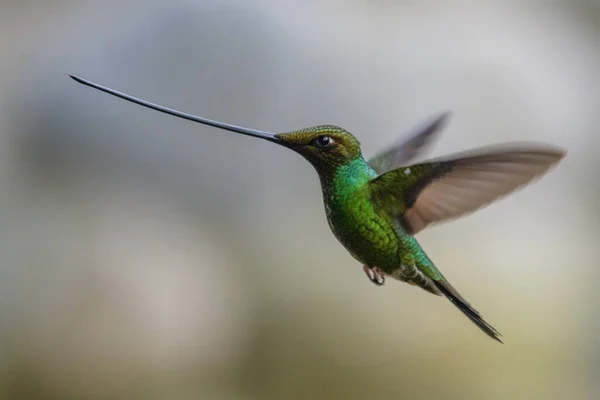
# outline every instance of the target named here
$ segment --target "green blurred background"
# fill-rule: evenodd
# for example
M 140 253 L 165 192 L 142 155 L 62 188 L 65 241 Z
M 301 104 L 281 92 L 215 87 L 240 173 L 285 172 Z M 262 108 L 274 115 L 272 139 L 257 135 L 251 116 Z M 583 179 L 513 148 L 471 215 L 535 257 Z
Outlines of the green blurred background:
M 170 399 L 600 399 L 599 296 L 596 290 L 600 240 L 598 156 L 600 112 L 600 1 L 366 1 L 0 0 L 0 377 L 0 399 Z M 454 286 L 505 336 L 504 346 L 491 341 L 447 302 L 408 285 L 390 281 L 382 288 L 375 287 L 329 231 L 324 215 L 318 179 L 306 161 L 286 149 L 151 112 L 74 83 L 64 75 L 69 72 L 153 101 L 207 117 L 263 130 L 284 131 L 325 123 L 343 126 L 360 137 L 366 157 L 439 111 L 453 110 L 452 121 L 429 155 L 434 156 L 500 142 L 519 140 L 551 142 L 568 150 L 568 156 L 557 169 L 526 189 L 467 218 L 430 228 L 418 236 L 421 243 Z

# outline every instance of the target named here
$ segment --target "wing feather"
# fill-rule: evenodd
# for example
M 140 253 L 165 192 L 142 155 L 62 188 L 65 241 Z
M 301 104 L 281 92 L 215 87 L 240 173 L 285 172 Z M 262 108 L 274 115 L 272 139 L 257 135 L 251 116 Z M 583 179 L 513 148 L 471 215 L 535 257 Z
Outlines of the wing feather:
M 544 174 L 564 157 L 565 152 L 555 147 L 540 144 L 530 145 L 521 144 L 501 147 L 482 148 L 469 153 L 462 153 L 425 163 L 390 171 L 370 182 L 372 199 L 392 213 L 411 234 L 416 234 L 430 224 L 456 218 L 472 212 L 510 193 Z
M 378 173 L 381 174 L 407 164 L 429 147 L 437 135 L 445 125 L 451 113 L 446 111 L 422 126 L 415 128 L 408 134 L 402 137 L 397 141 L 368 160 L 369 165 Z

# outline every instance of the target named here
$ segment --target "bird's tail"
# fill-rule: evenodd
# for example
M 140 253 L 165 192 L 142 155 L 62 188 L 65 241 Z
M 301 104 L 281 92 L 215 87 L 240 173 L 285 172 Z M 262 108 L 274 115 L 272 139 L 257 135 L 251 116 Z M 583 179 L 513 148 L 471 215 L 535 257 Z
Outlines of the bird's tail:
M 466 316 L 484 332 L 489 336 L 501 343 L 503 343 L 500 337 L 502 336 L 497 330 L 484 320 L 480 314 L 455 290 L 449 282 L 443 278 L 433 282 L 439 291 Z

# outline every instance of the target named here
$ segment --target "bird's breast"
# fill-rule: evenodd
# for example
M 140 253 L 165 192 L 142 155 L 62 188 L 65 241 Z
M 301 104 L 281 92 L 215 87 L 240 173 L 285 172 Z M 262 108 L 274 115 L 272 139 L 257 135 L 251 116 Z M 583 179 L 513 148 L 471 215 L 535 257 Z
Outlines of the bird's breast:
M 332 195 L 325 199 L 325 209 L 329 225 L 333 233 L 355 259 L 364 264 L 375 266 L 385 269 L 396 265 L 398 261 L 397 256 L 398 243 L 397 236 L 392 224 L 376 210 L 366 195 L 359 191 L 345 196 L 338 196 Z

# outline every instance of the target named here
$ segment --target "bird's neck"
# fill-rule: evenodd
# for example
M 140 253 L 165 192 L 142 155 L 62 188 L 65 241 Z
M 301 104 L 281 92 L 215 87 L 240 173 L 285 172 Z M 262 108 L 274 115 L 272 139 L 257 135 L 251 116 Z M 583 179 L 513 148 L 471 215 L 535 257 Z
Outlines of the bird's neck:
M 325 202 L 330 202 L 338 200 L 342 200 L 347 197 L 356 190 L 363 187 L 371 180 L 378 176 L 378 175 L 361 156 L 326 172 L 326 173 L 319 173 Z

